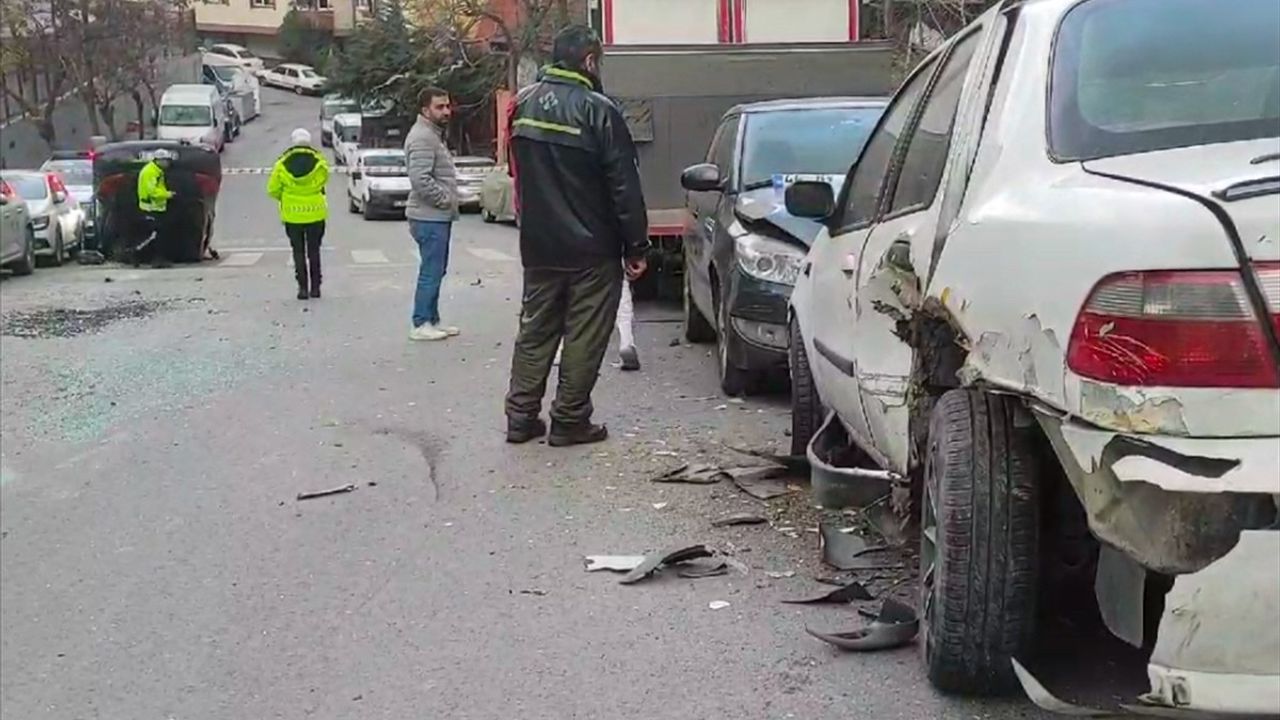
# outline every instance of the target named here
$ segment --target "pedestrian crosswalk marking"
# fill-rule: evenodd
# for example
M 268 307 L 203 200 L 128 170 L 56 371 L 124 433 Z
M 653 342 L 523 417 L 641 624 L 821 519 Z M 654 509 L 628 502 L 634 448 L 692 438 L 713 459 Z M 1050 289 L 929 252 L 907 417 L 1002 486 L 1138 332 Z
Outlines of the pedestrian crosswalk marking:
M 488 261 L 493 261 L 514 262 L 515 258 L 507 254 L 500 251 L 488 248 L 478 247 L 475 248 L 469 247 L 465 249 L 471 254 L 480 259 Z
M 243 167 L 239 168 L 223 168 L 221 173 L 225 176 L 234 175 L 269 175 L 273 169 L 269 167 Z M 330 165 L 330 174 L 339 175 L 349 174 L 349 166 Z
M 263 257 L 264 253 L 260 252 L 238 252 L 229 254 L 220 264 L 221 266 L 234 267 L 246 267 L 254 265 Z
M 389 260 L 382 250 L 368 250 L 358 249 L 349 251 L 353 261 L 357 264 L 384 264 L 389 262 Z

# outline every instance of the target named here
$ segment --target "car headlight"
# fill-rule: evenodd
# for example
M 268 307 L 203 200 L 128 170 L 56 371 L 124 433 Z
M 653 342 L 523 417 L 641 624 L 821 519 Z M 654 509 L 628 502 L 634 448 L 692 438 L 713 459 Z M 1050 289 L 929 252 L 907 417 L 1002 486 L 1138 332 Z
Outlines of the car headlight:
M 47 228 L 50 221 L 47 216 L 32 218 L 32 226 L 34 230 L 42 230 Z
M 797 281 L 805 252 L 802 248 L 787 243 L 753 234 L 748 234 L 735 239 L 735 255 L 739 266 L 744 273 L 760 280 L 794 286 Z

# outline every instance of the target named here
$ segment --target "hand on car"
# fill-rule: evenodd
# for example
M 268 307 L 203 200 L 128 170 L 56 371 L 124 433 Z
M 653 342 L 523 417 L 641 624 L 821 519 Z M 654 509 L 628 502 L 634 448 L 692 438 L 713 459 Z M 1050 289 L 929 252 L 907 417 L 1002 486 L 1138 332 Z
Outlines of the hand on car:
M 625 259 L 624 268 L 627 279 L 633 281 L 638 280 L 647 270 L 648 266 L 646 258 L 642 257 Z

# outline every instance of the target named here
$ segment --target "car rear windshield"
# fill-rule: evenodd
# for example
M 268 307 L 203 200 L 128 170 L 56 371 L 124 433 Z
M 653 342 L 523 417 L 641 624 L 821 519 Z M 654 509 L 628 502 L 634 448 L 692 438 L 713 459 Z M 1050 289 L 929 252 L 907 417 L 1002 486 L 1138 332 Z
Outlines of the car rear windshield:
M 405 156 L 401 154 L 388 154 L 386 155 L 367 155 L 364 159 L 364 163 L 367 168 L 396 169 L 405 167 Z
M 71 186 L 92 186 L 92 162 L 87 160 L 72 160 L 70 161 L 52 161 L 45 164 L 44 169 L 56 173 L 61 176 L 65 184 Z
M 238 68 L 231 66 L 211 66 L 213 73 L 221 80 L 228 82 L 230 82 L 234 80 L 239 72 Z
M 171 126 L 212 126 L 211 108 L 197 105 L 162 105 L 159 115 L 159 124 Z
M 882 112 L 881 108 L 820 108 L 761 112 L 747 114 L 745 133 L 742 178 L 744 187 L 768 184 L 776 174 L 844 175 L 858 155 Z
M 360 107 L 359 103 L 349 100 L 324 100 L 322 107 L 322 117 L 325 119 L 331 119 L 338 114 L 356 112 L 360 112 Z
M 1081 160 L 1175 148 L 1280 136 L 1280 2 L 1270 0 L 1088 0 L 1066 14 L 1058 33 L 1053 69 L 1049 142 L 1054 155 L 1061 160 Z
M 44 177 L 35 175 L 21 175 L 17 176 L 5 176 L 4 178 L 20 197 L 26 200 L 39 200 L 47 198 L 48 186 Z

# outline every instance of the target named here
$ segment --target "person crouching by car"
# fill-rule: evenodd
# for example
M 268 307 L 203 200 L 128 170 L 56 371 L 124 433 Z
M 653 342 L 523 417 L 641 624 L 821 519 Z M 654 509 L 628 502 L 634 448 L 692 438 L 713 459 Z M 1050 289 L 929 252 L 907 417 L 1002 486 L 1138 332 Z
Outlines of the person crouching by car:
M 153 268 L 166 268 L 171 266 L 171 248 L 174 234 L 168 211 L 169 202 L 177 195 L 168 189 L 165 176 L 175 156 L 172 151 L 162 148 L 155 151 L 151 158 L 139 172 L 137 186 L 138 208 L 147 220 L 147 236 L 133 249 L 134 265 L 140 262 L 141 254 L 150 246 Z
M 325 230 L 325 221 L 327 217 L 327 201 L 325 191 L 330 169 L 323 156 L 311 146 L 311 134 L 300 127 L 291 134 L 291 145 L 276 162 L 269 177 L 267 194 L 279 203 L 281 217 L 292 248 L 299 300 L 321 297 L 321 266 L 320 249 Z

